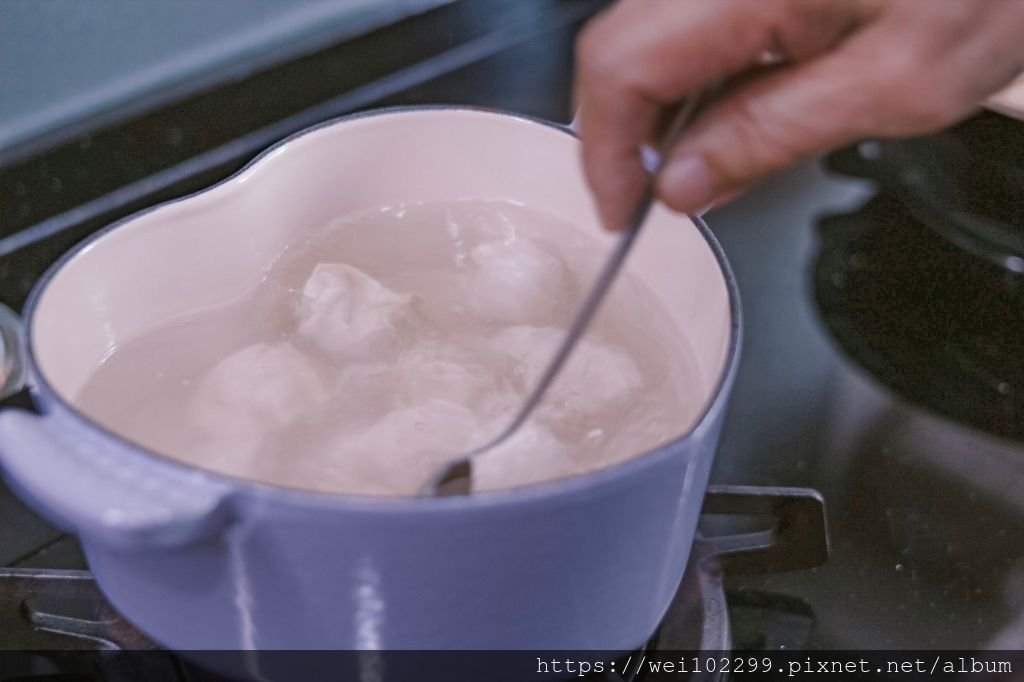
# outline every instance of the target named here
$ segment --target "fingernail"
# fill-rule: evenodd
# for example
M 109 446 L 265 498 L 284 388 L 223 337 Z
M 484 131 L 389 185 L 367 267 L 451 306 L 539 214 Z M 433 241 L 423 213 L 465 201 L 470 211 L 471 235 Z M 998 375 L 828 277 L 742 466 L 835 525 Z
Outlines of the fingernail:
M 678 210 L 692 213 L 713 203 L 717 196 L 714 179 L 705 161 L 698 155 L 687 155 L 671 161 L 663 171 L 660 180 L 662 193 L 671 198 L 672 206 Z
M 605 229 L 613 232 L 619 230 L 622 226 L 616 215 L 605 201 L 598 204 L 598 212 L 601 223 L 604 228 Z

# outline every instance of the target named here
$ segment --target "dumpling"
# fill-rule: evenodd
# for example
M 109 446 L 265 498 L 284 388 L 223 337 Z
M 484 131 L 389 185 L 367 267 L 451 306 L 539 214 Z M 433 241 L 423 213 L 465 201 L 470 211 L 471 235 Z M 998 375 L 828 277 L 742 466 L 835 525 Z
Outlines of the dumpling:
M 631 458 L 661 445 L 682 434 L 687 425 L 679 420 L 677 410 L 667 406 L 660 406 L 652 411 L 651 406 L 647 405 L 642 409 L 632 409 L 625 416 L 629 426 L 614 434 L 599 448 L 594 448 L 592 462 L 593 466 L 604 466 Z
M 341 489 L 356 490 L 369 494 L 415 494 L 440 467 L 451 458 L 480 444 L 489 435 L 481 427 L 481 422 L 473 412 L 462 406 L 443 400 L 431 400 L 424 403 L 391 411 L 360 433 L 346 431 L 325 445 L 327 449 L 319 456 L 305 461 L 315 460 L 315 477 L 325 489 Z
M 426 341 L 417 344 L 401 354 L 395 366 L 398 387 L 395 394 L 402 405 L 413 405 L 435 399 L 445 400 L 468 408 L 482 415 L 500 406 L 514 405 L 519 401 L 511 386 L 504 385 L 493 370 L 483 364 L 480 349 L 471 349 L 448 343 Z
M 473 269 L 468 280 L 468 304 L 473 311 L 490 320 L 509 323 L 549 323 L 553 320 L 565 296 L 569 281 L 565 265 L 559 257 L 534 241 L 518 237 L 499 242 L 484 243 L 472 249 L 470 256 Z
M 225 358 L 207 373 L 198 386 L 191 407 L 192 422 L 207 432 L 248 442 L 252 440 L 254 434 L 264 434 L 290 424 L 303 415 L 312 413 L 328 399 L 327 388 L 311 362 L 289 343 L 260 343 L 245 348 Z
M 334 385 L 332 408 L 337 408 L 336 412 L 362 420 L 372 419 L 393 409 L 398 388 L 398 379 L 393 363 L 367 361 L 365 362 L 348 362 L 341 370 Z
M 565 411 L 592 414 L 629 399 L 643 384 L 643 377 L 636 363 L 624 349 L 605 342 L 591 335 L 581 339 L 545 397 L 547 413 Z M 522 390 L 527 392 L 533 389 L 565 335 L 565 330 L 548 327 L 512 326 L 502 330 L 493 339 L 493 347 L 507 354 L 514 363 L 512 372 L 522 382 Z
M 373 413 L 382 414 L 392 409 L 408 407 L 438 399 L 465 407 L 484 418 L 512 408 L 520 402 L 513 386 L 484 365 L 480 349 L 437 341 L 422 341 L 401 352 L 395 361 L 350 363 L 343 368 L 336 384 L 336 391 L 342 404 L 349 411 L 360 414 Z
M 555 437 L 549 429 L 533 421 L 528 421 L 503 443 L 477 456 L 473 462 L 473 491 L 496 490 L 565 477 L 576 472 L 579 468 L 572 459 L 570 449 Z
M 248 434 L 211 433 L 205 432 L 198 433 L 191 444 L 180 453 L 181 458 L 200 467 L 235 475 L 258 477 L 260 470 L 260 453 L 265 444 L 265 434 L 254 431 Z
M 299 333 L 325 351 L 363 358 L 372 352 L 392 349 L 399 344 L 398 326 L 411 315 L 413 299 L 411 295 L 395 293 L 357 268 L 344 264 L 318 264 L 304 286 L 299 306 Z

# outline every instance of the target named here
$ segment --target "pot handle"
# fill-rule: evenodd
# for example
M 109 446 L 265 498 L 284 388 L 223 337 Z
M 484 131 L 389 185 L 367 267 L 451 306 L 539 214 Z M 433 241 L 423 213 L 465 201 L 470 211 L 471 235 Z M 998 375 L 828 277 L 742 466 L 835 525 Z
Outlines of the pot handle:
M 59 421 L 56 413 L 43 414 L 10 407 L 0 412 L 0 470 L 14 491 L 55 525 L 91 541 L 123 549 L 137 549 L 176 546 L 196 541 L 227 521 L 228 485 L 212 480 L 203 472 L 142 455 L 128 444 L 112 440 L 62 408 Z M 24 339 L 19 318 L 0 304 L 0 337 L 3 341 L 3 369 L 1 400 L 22 390 L 25 384 Z
M 769 517 L 773 522 L 772 527 L 766 530 L 740 534 L 708 537 L 700 540 L 707 548 L 708 558 L 717 562 L 726 574 L 766 573 L 817 567 L 826 562 L 830 550 L 824 500 L 816 490 L 805 488 L 795 488 L 713 485 L 708 487 L 701 514 L 716 514 L 736 516 Z

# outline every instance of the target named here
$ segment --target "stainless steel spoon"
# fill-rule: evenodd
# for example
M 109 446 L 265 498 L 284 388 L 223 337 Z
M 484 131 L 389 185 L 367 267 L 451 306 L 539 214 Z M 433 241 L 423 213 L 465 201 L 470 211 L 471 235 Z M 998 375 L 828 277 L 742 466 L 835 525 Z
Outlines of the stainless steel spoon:
M 519 429 L 535 409 L 571 354 L 577 342 L 581 338 L 618 274 L 637 237 L 654 201 L 654 181 L 662 169 L 667 154 L 684 129 L 690 124 L 708 99 L 711 88 L 694 94 L 681 106 L 659 146 L 659 156 L 652 171 L 647 175 L 642 195 L 636 204 L 611 254 L 604 264 L 558 349 L 535 387 L 509 425 L 494 438 L 481 446 L 453 458 L 438 471 L 421 491 L 421 496 L 438 497 L 470 494 L 472 485 L 472 459 L 506 441 Z

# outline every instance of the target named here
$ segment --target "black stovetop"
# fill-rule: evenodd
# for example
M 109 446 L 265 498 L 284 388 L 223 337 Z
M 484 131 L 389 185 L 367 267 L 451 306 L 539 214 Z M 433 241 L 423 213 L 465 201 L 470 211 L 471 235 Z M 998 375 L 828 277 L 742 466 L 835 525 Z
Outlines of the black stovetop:
M 831 559 L 817 570 L 728 578 L 735 633 L 755 630 L 757 600 L 767 592 L 811 608 L 815 622 L 806 645 L 813 648 L 976 648 L 1024 629 L 1024 542 L 1006 542 L 1009 533 L 1024 541 L 1024 492 L 1017 507 L 1000 502 L 1000 514 L 992 513 L 993 496 L 970 478 L 930 472 L 927 456 L 915 464 L 905 501 L 898 490 L 875 501 L 873 482 L 904 474 L 907 464 L 870 450 L 835 425 L 843 423 L 841 386 L 864 373 L 833 342 L 816 309 L 811 284 L 818 216 L 857 209 L 871 192 L 866 182 L 826 175 L 818 163 L 809 163 L 774 177 L 736 201 L 704 217 L 724 246 L 739 281 L 745 320 L 743 357 L 712 480 L 717 483 L 812 487 L 823 493 L 830 507 Z M 235 170 L 261 148 L 305 125 L 357 108 L 403 103 L 449 102 L 501 107 L 559 121 L 568 120 L 572 38 L 581 19 L 604 3 L 571 0 L 497 4 L 464 0 L 385 30 L 162 108 L 15 158 L 0 149 L 0 300 L 17 308 L 44 267 L 76 240 L 114 219 L 162 199 L 195 190 Z M 0 490 L 0 566 L 85 567 L 74 543 L 29 512 L 5 490 Z M 1003 462 L 996 474 L 1024 489 L 1024 455 Z M 945 522 L 926 524 L 927 544 L 904 532 L 910 521 L 928 520 L 940 508 Z M 986 554 L 981 563 L 966 554 Z
M 829 504 L 832 554 L 827 564 L 808 573 L 750 578 L 744 584 L 800 596 L 813 606 L 816 618 L 813 646 L 824 648 L 942 648 L 999 646 L 1019 649 L 1024 643 L 1024 449 L 1019 442 L 953 426 L 969 445 L 908 452 L 892 450 L 889 435 L 901 432 L 905 415 L 919 413 L 941 422 L 933 409 L 919 407 L 910 391 L 890 390 L 864 367 L 886 367 L 902 390 L 913 380 L 912 367 L 888 365 L 865 349 L 856 362 L 831 333 L 815 299 L 815 274 L 820 291 L 826 277 L 849 275 L 863 263 L 855 260 L 828 272 L 836 257 L 817 232 L 823 225 L 857 234 L 897 231 L 902 235 L 924 229 L 900 207 L 898 199 L 863 182 L 828 174 L 815 162 L 770 179 L 743 198 L 706 216 L 736 269 L 746 320 L 743 361 L 712 479 L 815 487 Z M 883 396 L 900 410 L 866 419 L 851 412 L 851 395 Z M 860 318 L 889 333 L 900 334 L 870 307 L 856 309 Z M 1003 448 L 996 460 L 978 457 L 969 444 L 972 438 Z M 851 309 L 860 304 L 839 288 L 838 298 Z M 889 242 L 906 242 L 890 232 Z M 890 299 L 907 293 L 890 289 Z M 929 352 L 930 343 L 921 343 L 920 353 Z

